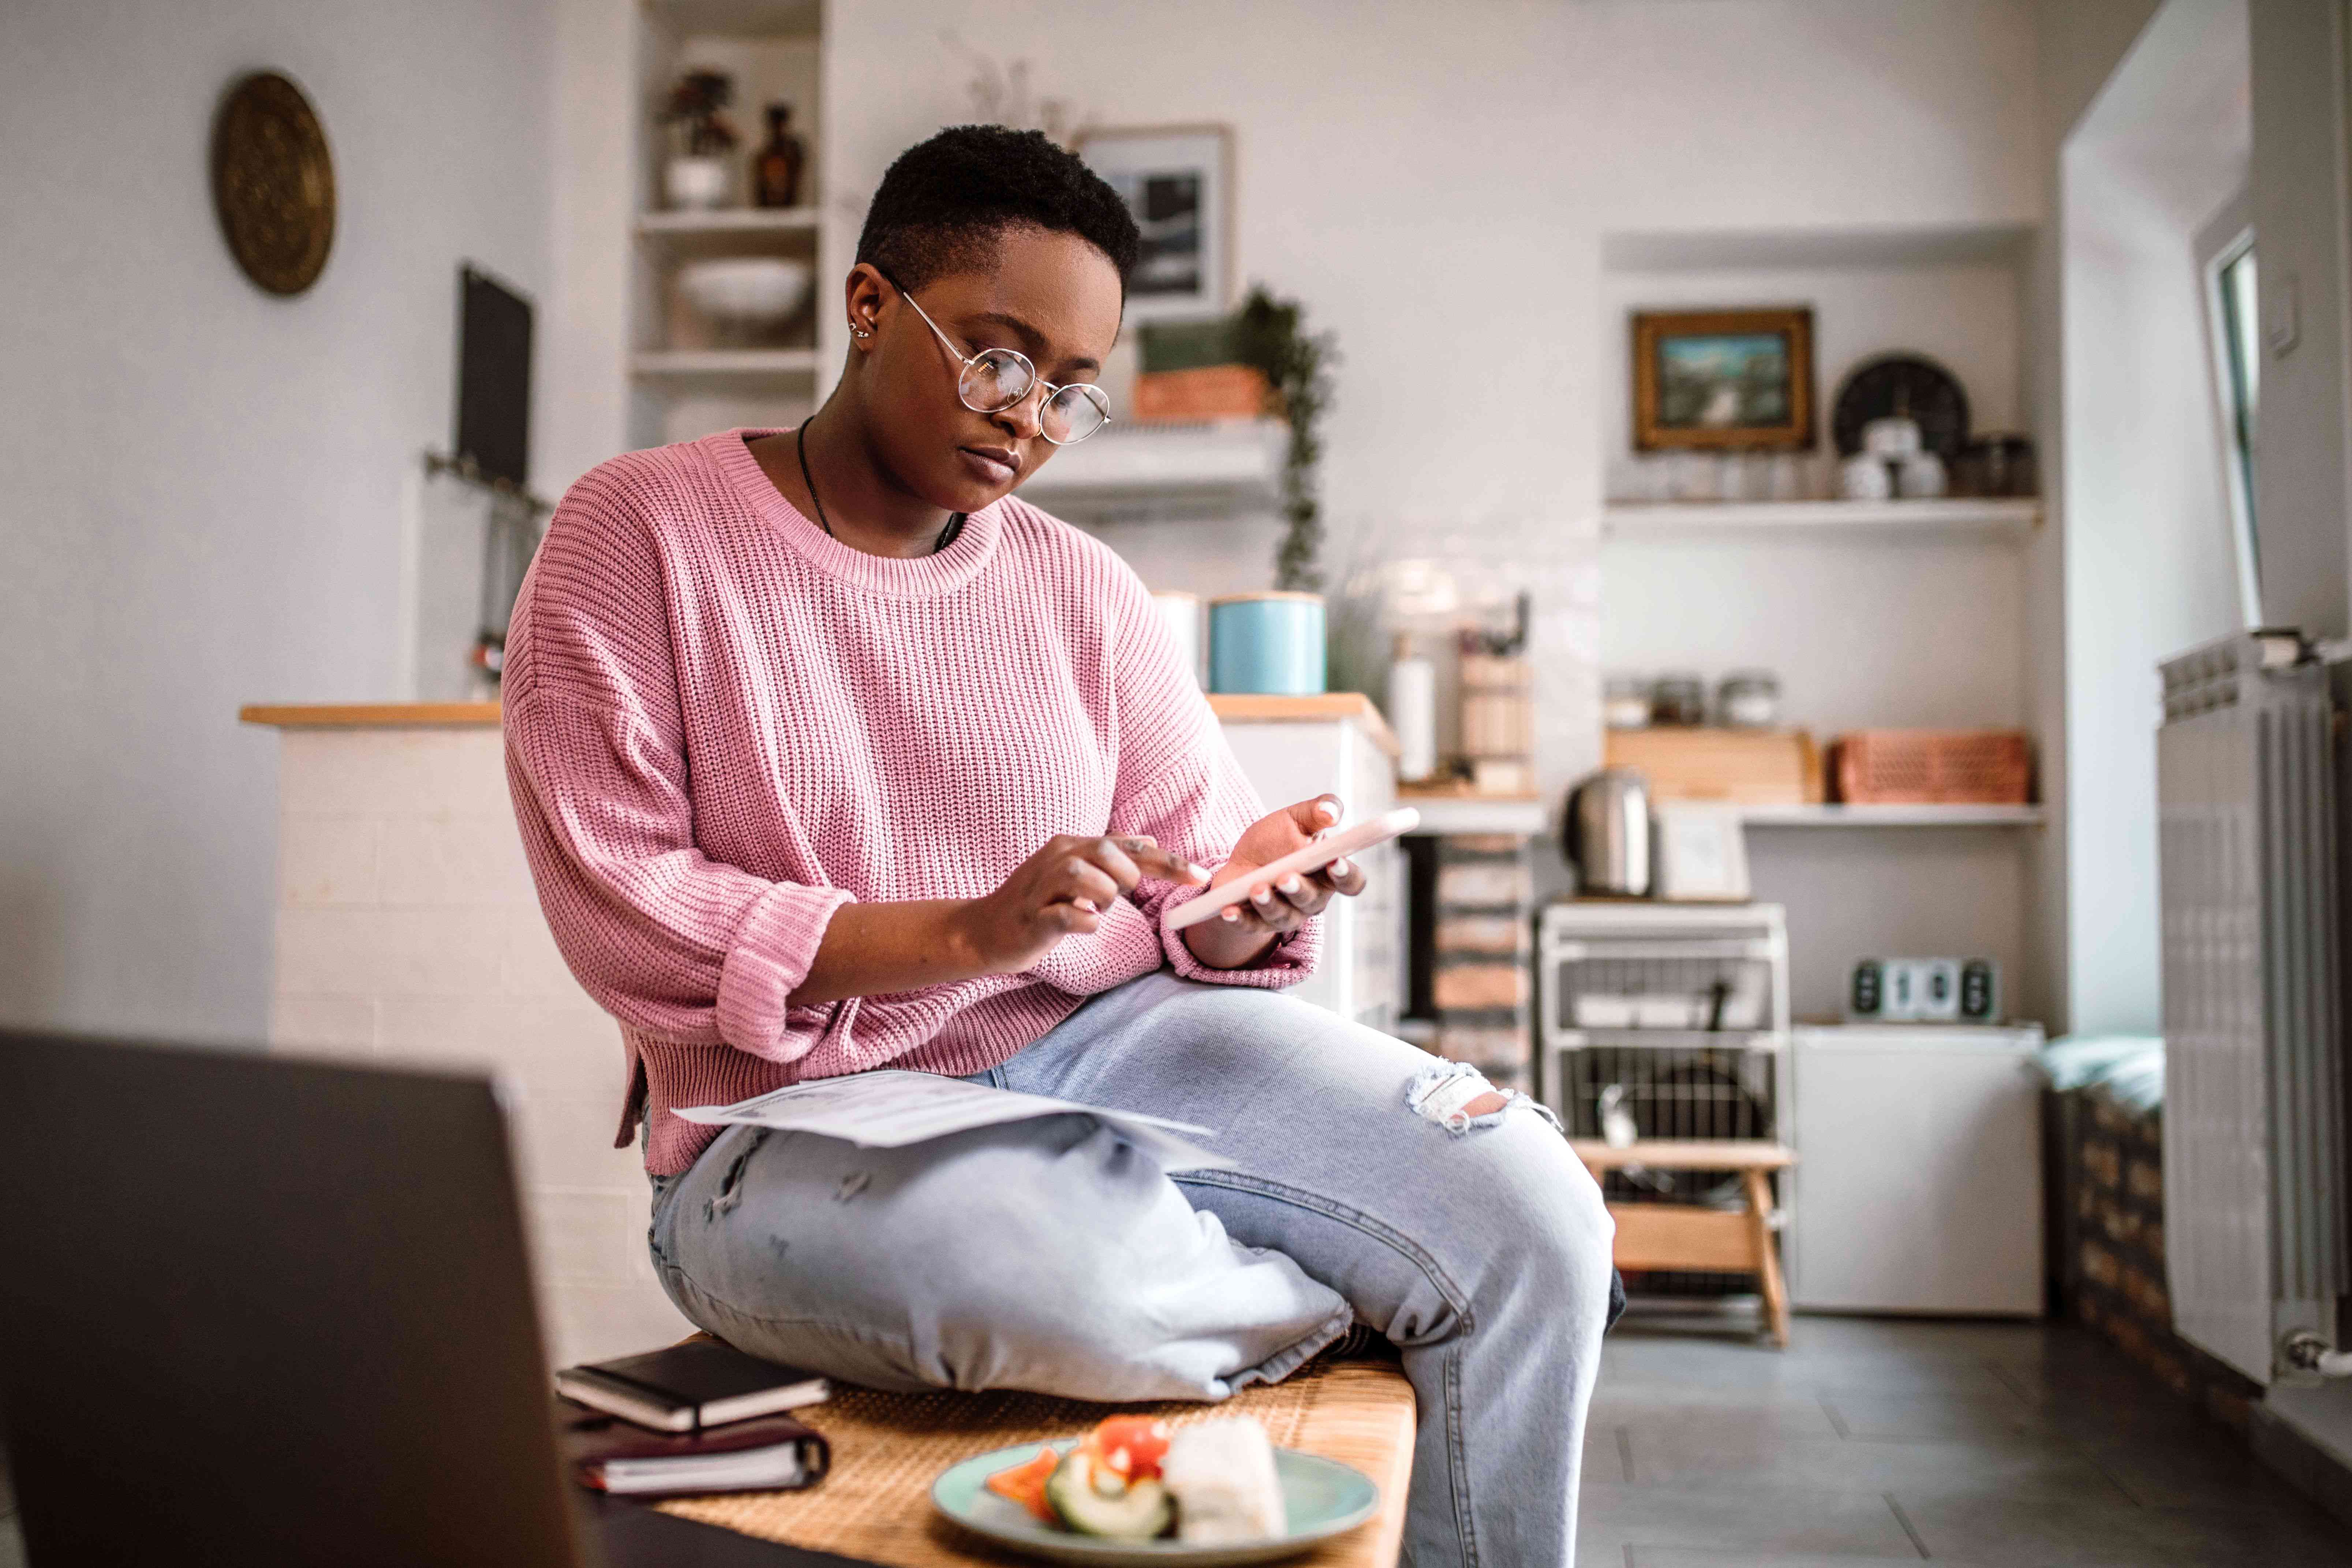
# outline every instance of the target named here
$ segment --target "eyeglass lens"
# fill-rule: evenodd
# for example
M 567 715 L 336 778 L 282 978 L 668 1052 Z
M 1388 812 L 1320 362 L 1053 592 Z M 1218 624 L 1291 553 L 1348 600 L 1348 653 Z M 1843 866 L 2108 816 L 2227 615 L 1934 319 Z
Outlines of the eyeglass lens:
M 982 352 L 968 362 L 960 378 L 959 392 L 964 404 L 977 412 L 994 413 L 1012 406 L 1029 395 L 1038 382 L 1033 366 L 1025 357 L 1012 351 L 998 349 Z M 1108 419 L 1097 391 L 1081 384 L 1060 387 L 1045 403 L 1039 416 L 1042 433 L 1055 445 L 1068 445 L 1094 434 Z
M 987 350 L 972 357 L 964 367 L 959 389 L 966 405 L 978 412 L 993 413 L 1013 405 L 1029 394 L 1035 382 L 1034 371 L 1026 358 L 1004 350 Z

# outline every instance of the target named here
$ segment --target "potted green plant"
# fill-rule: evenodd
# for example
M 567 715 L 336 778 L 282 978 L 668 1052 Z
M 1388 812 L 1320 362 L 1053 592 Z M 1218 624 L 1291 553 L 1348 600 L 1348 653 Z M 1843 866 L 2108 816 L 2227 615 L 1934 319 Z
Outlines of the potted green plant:
M 1288 437 L 1281 481 L 1281 510 L 1287 525 L 1276 555 L 1276 588 L 1290 591 L 1318 591 L 1324 579 L 1319 559 L 1323 531 L 1315 473 L 1322 450 L 1318 426 L 1332 397 L 1329 367 L 1339 360 L 1331 333 L 1309 334 L 1303 330 L 1304 307 L 1298 301 L 1277 299 L 1261 285 L 1255 288 L 1233 320 L 1232 337 L 1237 361 L 1261 370 L 1269 386 L 1270 412 L 1288 422 Z
M 664 192 L 671 206 L 706 210 L 725 205 L 730 191 L 733 153 L 740 138 L 721 110 L 733 100 L 733 81 L 726 73 L 697 68 L 683 74 L 669 94 L 661 117 L 664 124 L 676 130 L 672 155 L 664 168 Z

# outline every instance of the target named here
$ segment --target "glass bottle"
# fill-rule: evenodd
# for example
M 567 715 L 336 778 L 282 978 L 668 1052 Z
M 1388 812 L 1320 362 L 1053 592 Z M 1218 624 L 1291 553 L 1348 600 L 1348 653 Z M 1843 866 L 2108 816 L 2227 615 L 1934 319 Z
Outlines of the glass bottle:
M 752 185 L 756 205 L 764 208 L 788 208 L 799 205 L 801 183 L 805 162 L 805 148 L 801 139 L 790 132 L 791 104 L 780 101 L 768 105 L 769 140 L 752 158 Z

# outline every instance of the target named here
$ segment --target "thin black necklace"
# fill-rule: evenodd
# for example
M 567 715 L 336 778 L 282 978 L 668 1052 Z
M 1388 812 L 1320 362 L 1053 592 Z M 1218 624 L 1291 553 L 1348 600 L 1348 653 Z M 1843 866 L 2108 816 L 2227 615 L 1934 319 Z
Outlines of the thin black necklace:
M 814 484 L 805 456 L 805 427 L 813 419 L 803 419 L 796 429 L 796 451 L 802 473 L 822 529 L 830 537 L 838 537 L 831 528 Z M 932 553 L 941 552 L 960 533 L 968 514 L 959 512 L 951 515 L 935 543 Z

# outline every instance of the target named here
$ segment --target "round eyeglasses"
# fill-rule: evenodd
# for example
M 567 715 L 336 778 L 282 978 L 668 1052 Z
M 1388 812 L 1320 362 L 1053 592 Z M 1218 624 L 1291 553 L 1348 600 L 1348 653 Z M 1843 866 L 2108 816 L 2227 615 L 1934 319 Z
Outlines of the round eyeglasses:
M 961 365 L 958 390 L 961 404 L 977 413 L 996 414 L 1014 407 L 1041 387 L 1045 395 L 1038 415 L 1040 432 L 1054 446 L 1071 446 L 1100 431 L 1110 420 L 1107 396 L 1097 386 L 1088 384 L 1055 384 L 1042 381 L 1032 361 L 1015 349 L 992 348 L 966 356 L 903 287 L 884 274 Z

